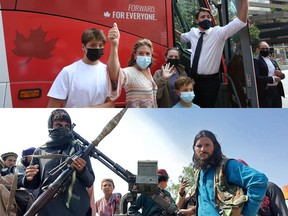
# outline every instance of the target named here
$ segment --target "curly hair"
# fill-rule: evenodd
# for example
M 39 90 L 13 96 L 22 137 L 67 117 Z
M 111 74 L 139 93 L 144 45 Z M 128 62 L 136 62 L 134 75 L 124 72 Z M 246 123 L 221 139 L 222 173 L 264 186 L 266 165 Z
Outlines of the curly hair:
M 180 90 L 181 87 L 185 85 L 190 85 L 191 83 L 193 87 L 194 83 L 194 80 L 189 77 L 183 76 L 178 77 L 175 81 L 175 88 L 176 90 Z

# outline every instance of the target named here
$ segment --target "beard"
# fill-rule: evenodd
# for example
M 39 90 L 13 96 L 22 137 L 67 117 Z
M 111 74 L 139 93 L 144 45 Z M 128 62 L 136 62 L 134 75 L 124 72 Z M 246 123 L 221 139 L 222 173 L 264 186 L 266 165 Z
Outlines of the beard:
M 222 154 L 220 151 L 218 154 L 214 152 L 212 152 L 214 153 L 205 159 L 200 159 L 199 156 L 198 158 L 194 152 L 193 158 L 194 166 L 197 169 L 205 170 L 210 167 L 217 166 L 222 159 Z
M 195 149 L 194 152 L 192 160 L 194 163 L 194 168 L 204 170 L 210 167 L 218 166 L 224 156 L 222 153 L 221 148 L 221 147 L 217 141 L 215 145 L 214 143 L 214 150 L 212 154 L 210 154 L 206 152 L 205 153 L 209 155 L 206 157 L 204 157 L 206 159 L 201 159 L 202 157 L 199 158 L 196 154 Z M 202 153 L 203 155 L 203 152 Z
M 211 164 L 213 157 L 212 159 L 212 155 L 209 155 L 209 157 L 205 159 L 202 160 L 198 158 L 196 159 L 198 160 L 200 169 L 204 170 L 208 168 L 208 166 L 212 164 L 212 162 Z

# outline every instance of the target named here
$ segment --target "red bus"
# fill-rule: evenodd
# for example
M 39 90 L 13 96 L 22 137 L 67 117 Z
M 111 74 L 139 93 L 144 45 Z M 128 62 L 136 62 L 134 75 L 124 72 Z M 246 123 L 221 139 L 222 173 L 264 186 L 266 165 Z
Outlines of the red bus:
M 194 1 L 184 0 L 114 0 L 113 3 L 106 0 L 86 0 L 79 2 L 79 0 L 0 0 L 0 107 L 46 107 L 49 99 L 47 95 L 52 83 L 63 67 L 83 57 L 83 52 L 81 48 L 81 35 L 84 29 L 93 27 L 101 29 L 107 34 L 115 21 L 118 25 L 121 35 L 119 50 L 121 67 L 126 67 L 134 44 L 139 38 L 148 38 L 153 42 L 154 50 L 154 65 L 151 70 L 153 72 L 160 68 L 164 61 L 164 54 L 167 47 L 178 46 L 182 52 L 181 62 L 189 69 L 190 62 L 189 45 L 180 44 L 175 37 L 174 30 L 176 29 L 181 32 L 187 31 L 192 27 L 195 13 L 200 6 L 209 8 L 215 5 L 205 0 Z M 103 63 L 107 62 L 111 45 L 107 42 L 104 49 L 104 56 L 100 59 Z M 125 106 L 125 93 L 117 100 L 116 106 Z M 224 15 L 216 15 L 221 19 L 229 13 L 228 9 L 220 8 L 218 3 L 218 11 L 225 11 Z M 223 60 L 223 73 L 227 64 Z M 228 83 L 225 78 L 222 83 Z

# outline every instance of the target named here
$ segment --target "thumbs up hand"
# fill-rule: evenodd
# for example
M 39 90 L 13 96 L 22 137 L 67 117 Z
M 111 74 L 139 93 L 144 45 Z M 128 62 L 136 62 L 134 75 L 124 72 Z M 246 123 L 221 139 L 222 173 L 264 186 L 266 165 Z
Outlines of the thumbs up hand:
M 118 23 L 114 23 L 112 28 L 109 30 L 108 34 L 108 38 L 111 44 L 112 45 L 117 46 L 119 44 L 120 34 L 117 24 Z

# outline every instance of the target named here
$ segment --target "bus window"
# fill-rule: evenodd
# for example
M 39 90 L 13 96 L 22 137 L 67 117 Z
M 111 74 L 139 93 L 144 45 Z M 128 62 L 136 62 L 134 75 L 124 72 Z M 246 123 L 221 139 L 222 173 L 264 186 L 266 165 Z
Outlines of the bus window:
M 194 26 L 195 26 L 195 15 L 199 7 L 199 5 L 197 1 L 190 1 L 180 0 L 178 1 L 174 1 L 174 27 L 176 32 L 182 33 L 187 32 Z M 180 43 L 182 48 L 184 49 L 188 49 L 192 46 L 188 43 L 183 43 L 179 41 L 179 37 L 176 37 L 176 42 Z
M 173 9 L 174 15 L 173 17 L 175 33 L 175 46 L 179 48 L 181 52 L 181 56 L 180 60 L 181 64 L 185 66 L 186 74 L 187 72 L 188 75 L 190 66 L 191 44 L 189 43 L 180 42 L 180 34 L 186 32 L 188 32 L 194 25 L 195 27 L 195 15 L 198 10 L 200 4 L 196 1 L 188 0 L 179 0 L 177 1 L 173 1 Z

